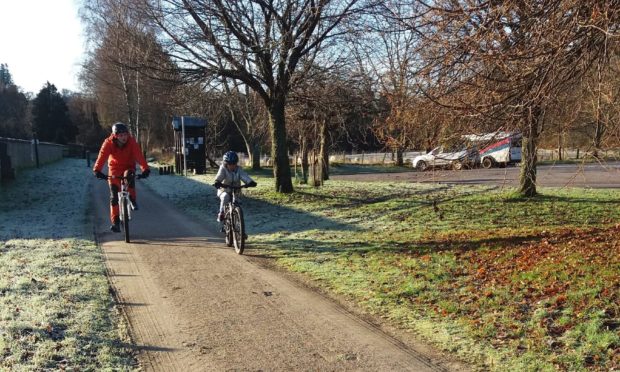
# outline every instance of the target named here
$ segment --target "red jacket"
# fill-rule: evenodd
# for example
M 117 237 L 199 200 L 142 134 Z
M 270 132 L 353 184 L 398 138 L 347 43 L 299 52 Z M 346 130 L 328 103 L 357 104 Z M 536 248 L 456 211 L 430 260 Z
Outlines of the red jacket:
M 118 176 L 122 176 L 125 170 L 131 169 L 134 170 L 136 161 L 140 164 L 142 172 L 143 171 L 149 168 L 147 163 L 142 153 L 139 145 L 133 137 L 129 136 L 128 140 L 124 146 L 120 147 L 115 143 L 113 134 L 104 140 L 97 159 L 94 165 L 93 170 L 97 172 L 101 171 L 106 160 L 108 160 L 109 175 Z

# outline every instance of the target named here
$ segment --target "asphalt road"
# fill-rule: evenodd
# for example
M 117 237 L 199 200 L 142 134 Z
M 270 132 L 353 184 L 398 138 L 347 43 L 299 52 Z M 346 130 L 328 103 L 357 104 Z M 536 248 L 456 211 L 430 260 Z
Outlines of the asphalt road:
M 520 167 L 511 166 L 510 167 L 485 169 L 480 168 L 457 171 L 451 170 L 432 170 L 421 172 L 414 170 L 409 172 L 393 173 L 384 173 L 337 175 L 329 176 L 334 179 L 366 181 L 384 181 L 407 182 L 436 183 L 463 184 L 487 184 L 514 187 L 518 186 Z M 620 162 L 610 162 L 599 164 L 573 164 L 541 165 L 537 166 L 537 186 L 556 187 L 603 188 L 620 188 Z

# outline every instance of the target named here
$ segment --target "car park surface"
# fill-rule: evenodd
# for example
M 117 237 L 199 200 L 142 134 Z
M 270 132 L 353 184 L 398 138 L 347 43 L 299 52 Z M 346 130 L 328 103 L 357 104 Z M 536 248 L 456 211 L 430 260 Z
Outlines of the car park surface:
M 487 169 L 479 168 L 456 171 L 452 170 L 436 170 L 420 172 L 413 169 L 408 172 L 392 173 L 333 175 L 331 179 L 353 180 L 360 181 L 380 181 L 438 183 L 461 184 L 489 184 L 510 187 L 518 187 L 520 169 L 517 165 L 503 168 L 495 168 Z M 554 164 L 537 165 L 537 186 L 561 187 L 612 188 L 620 188 L 620 162 L 602 163 Z

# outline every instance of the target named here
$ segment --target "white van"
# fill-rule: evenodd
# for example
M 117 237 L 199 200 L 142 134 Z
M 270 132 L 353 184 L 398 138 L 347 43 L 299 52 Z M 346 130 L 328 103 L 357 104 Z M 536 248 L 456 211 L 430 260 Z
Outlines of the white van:
M 522 138 L 521 134 L 515 133 L 509 133 L 501 139 L 496 136 L 494 139 L 499 140 L 485 146 L 481 146 L 479 153 L 480 163 L 483 168 L 489 168 L 499 166 L 504 166 L 517 163 L 521 161 L 522 153 Z

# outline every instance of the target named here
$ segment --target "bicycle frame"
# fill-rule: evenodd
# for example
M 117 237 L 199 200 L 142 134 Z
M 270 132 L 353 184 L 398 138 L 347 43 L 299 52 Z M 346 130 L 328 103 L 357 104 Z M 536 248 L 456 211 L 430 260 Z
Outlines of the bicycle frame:
M 124 216 L 124 209 L 120 208 L 119 216 L 121 221 L 125 220 L 126 217 L 129 222 L 131 219 L 131 211 L 135 208 L 129 197 L 128 185 L 128 181 L 126 177 L 117 177 L 121 179 L 121 190 L 117 193 L 118 195 L 119 205 L 122 205 L 122 200 L 128 203 L 127 205 L 131 207 L 127 209 L 127 216 Z
M 233 190 L 231 194 L 231 199 L 225 206 L 225 221 L 230 224 L 231 227 L 233 222 L 232 219 L 232 212 L 235 207 L 241 207 L 241 202 L 237 196 L 238 192 L 237 190 Z
M 231 199 L 225 206 L 225 216 L 223 226 L 223 231 L 225 234 L 225 238 L 227 246 L 234 246 L 235 250 L 237 254 L 242 254 L 244 249 L 246 237 L 243 216 L 243 212 L 241 207 L 240 192 L 241 188 L 246 186 L 226 186 L 226 188 L 231 189 Z
M 119 218 L 121 223 L 121 227 L 124 229 L 125 240 L 128 244 L 130 242 L 129 229 L 129 222 L 131 219 L 131 213 L 135 208 L 135 207 L 131 200 L 129 190 L 129 182 L 132 178 L 137 179 L 144 178 L 140 175 L 131 174 L 128 176 L 106 176 L 110 179 L 121 179 L 121 189 L 117 192 L 118 197 L 119 209 Z

